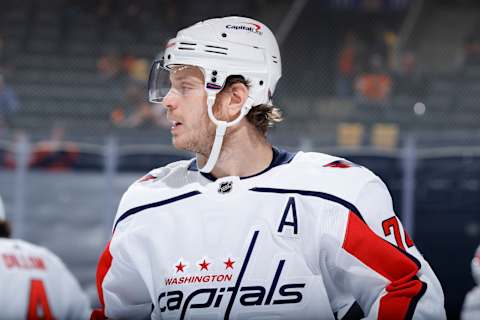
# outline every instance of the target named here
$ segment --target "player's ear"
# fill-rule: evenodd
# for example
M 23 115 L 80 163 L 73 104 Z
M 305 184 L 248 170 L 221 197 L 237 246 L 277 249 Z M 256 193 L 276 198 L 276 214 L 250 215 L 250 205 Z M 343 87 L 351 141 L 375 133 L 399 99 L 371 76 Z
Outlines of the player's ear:
M 239 115 L 241 109 L 245 103 L 248 97 L 249 91 L 247 87 L 242 83 L 235 83 L 230 86 L 229 90 L 230 92 L 229 97 L 230 99 L 228 108 L 229 110 L 229 116 L 234 117 L 238 116 L 238 113 Z

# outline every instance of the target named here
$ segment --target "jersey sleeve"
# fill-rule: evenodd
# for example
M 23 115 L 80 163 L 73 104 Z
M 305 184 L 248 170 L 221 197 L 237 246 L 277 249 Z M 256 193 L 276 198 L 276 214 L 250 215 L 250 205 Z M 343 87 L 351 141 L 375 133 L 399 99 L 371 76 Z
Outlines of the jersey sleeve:
M 326 279 L 326 286 L 329 296 L 338 292 L 351 295 L 358 303 L 364 312 L 367 319 L 393 320 L 398 319 L 411 319 L 418 306 L 418 302 L 424 294 L 427 285 L 418 278 L 420 265 L 417 260 L 378 236 L 369 228 L 358 213 L 351 211 L 341 217 L 322 219 L 320 244 L 322 276 Z M 426 312 L 415 314 L 417 319 L 432 319 L 431 313 L 427 310 L 421 310 Z
M 132 240 L 132 235 L 124 234 L 117 230 L 103 252 L 98 262 L 96 279 L 99 298 L 102 307 L 101 310 L 95 310 L 92 314 L 91 319 L 103 319 L 107 318 L 122 319 L 142 319 L 149 315 L 151 310 L 151 300 L 145 283 L 135 266 L 129 254 L 128 250 L 134 250 L 134 240 Z
M 135 189 L 139 182 L 136 182 L 129 187 L 122 197 L 119 204 L 114 224 L 112 237 L 106 246 L 98 261 L 96 275 L 96 283 L 99 300 L 101 304 L 101 308 L 93 311 L 91 315 L 90 319 L 104 319 L 108 318 L 121 319 L 141 319 L 150 315 L 151 309 L 151 299 L 145 282 L 141 275 L 139 270 L 148 266 L 148 261 L 138 261 L 139 255 L 132 257 L 132 253 L 137 252 L 143 252 L 145 243 L 143 243 L 139 236 L 141 232 L 140 228 L 131 224 L 131 220 L 129 217 L 118 224 L 119 219 L 123 214 L 136 205 L 137 193 Z
M 408 233 L 404 228 L 401 221 L 394 212 L 392 199 L 386 185 L 377 177 L 367 183 L 362 189 L 357 198 L 356 206 L 367 224 L 376 234 L 418 261 L 420 268 L 417 275 L 419 280 L 426 284 L 426 291 L 418 302 L 417 307 L 413 312 L 413 317 L 425 318 L 426 317 L 437 319 L 446 319 L 444 304 L 444 294 L 440 283 L 433 270 L 414 244 Z

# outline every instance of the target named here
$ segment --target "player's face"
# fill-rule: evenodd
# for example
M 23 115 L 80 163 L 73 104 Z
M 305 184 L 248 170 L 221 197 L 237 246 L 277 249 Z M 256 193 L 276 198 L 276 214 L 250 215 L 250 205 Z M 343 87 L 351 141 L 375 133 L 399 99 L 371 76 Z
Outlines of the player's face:
M 173 68 L 170 73 L 170 78 L 171 86 L 169 92 L 164 98 L 162 103 L 167 109 L 167 118 L 172 124 L 171 130 L 173 145 L 177 148 L 203 154 L 208 156 L 215 134 L 215 126 L 208 117 L 207 108 L 207 94 L 204 88 L 204 77 L 202 72 L 199 68 L 191 66 L 179 66 Z

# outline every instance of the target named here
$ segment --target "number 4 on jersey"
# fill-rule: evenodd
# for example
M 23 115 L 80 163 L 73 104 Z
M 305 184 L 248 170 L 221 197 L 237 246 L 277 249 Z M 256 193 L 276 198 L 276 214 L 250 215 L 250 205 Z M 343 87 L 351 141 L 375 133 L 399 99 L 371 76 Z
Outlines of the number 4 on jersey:
M 46 291 L 42 280 L 36 279 L 31 280 L 29 301 L 27 315 L 27 320 L 53 320 L 55 319 L 52 314 L 49 306 Z

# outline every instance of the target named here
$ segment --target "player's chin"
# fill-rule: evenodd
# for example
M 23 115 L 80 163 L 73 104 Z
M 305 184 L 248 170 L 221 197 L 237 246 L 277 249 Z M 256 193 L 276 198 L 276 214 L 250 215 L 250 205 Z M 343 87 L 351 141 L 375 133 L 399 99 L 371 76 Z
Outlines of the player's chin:
M 171 142 L 172 140 L 172 145 L 177 149 L 182 149 L 182 146 L 181 139 L 177 138 L 179 137 L 173 136 L 172 135 Z
M 172 138 L 172 143 L 175 148 L 181 150 L 187 150 L 188 152 L 188 141 L 183 137 L 173 135 Z

